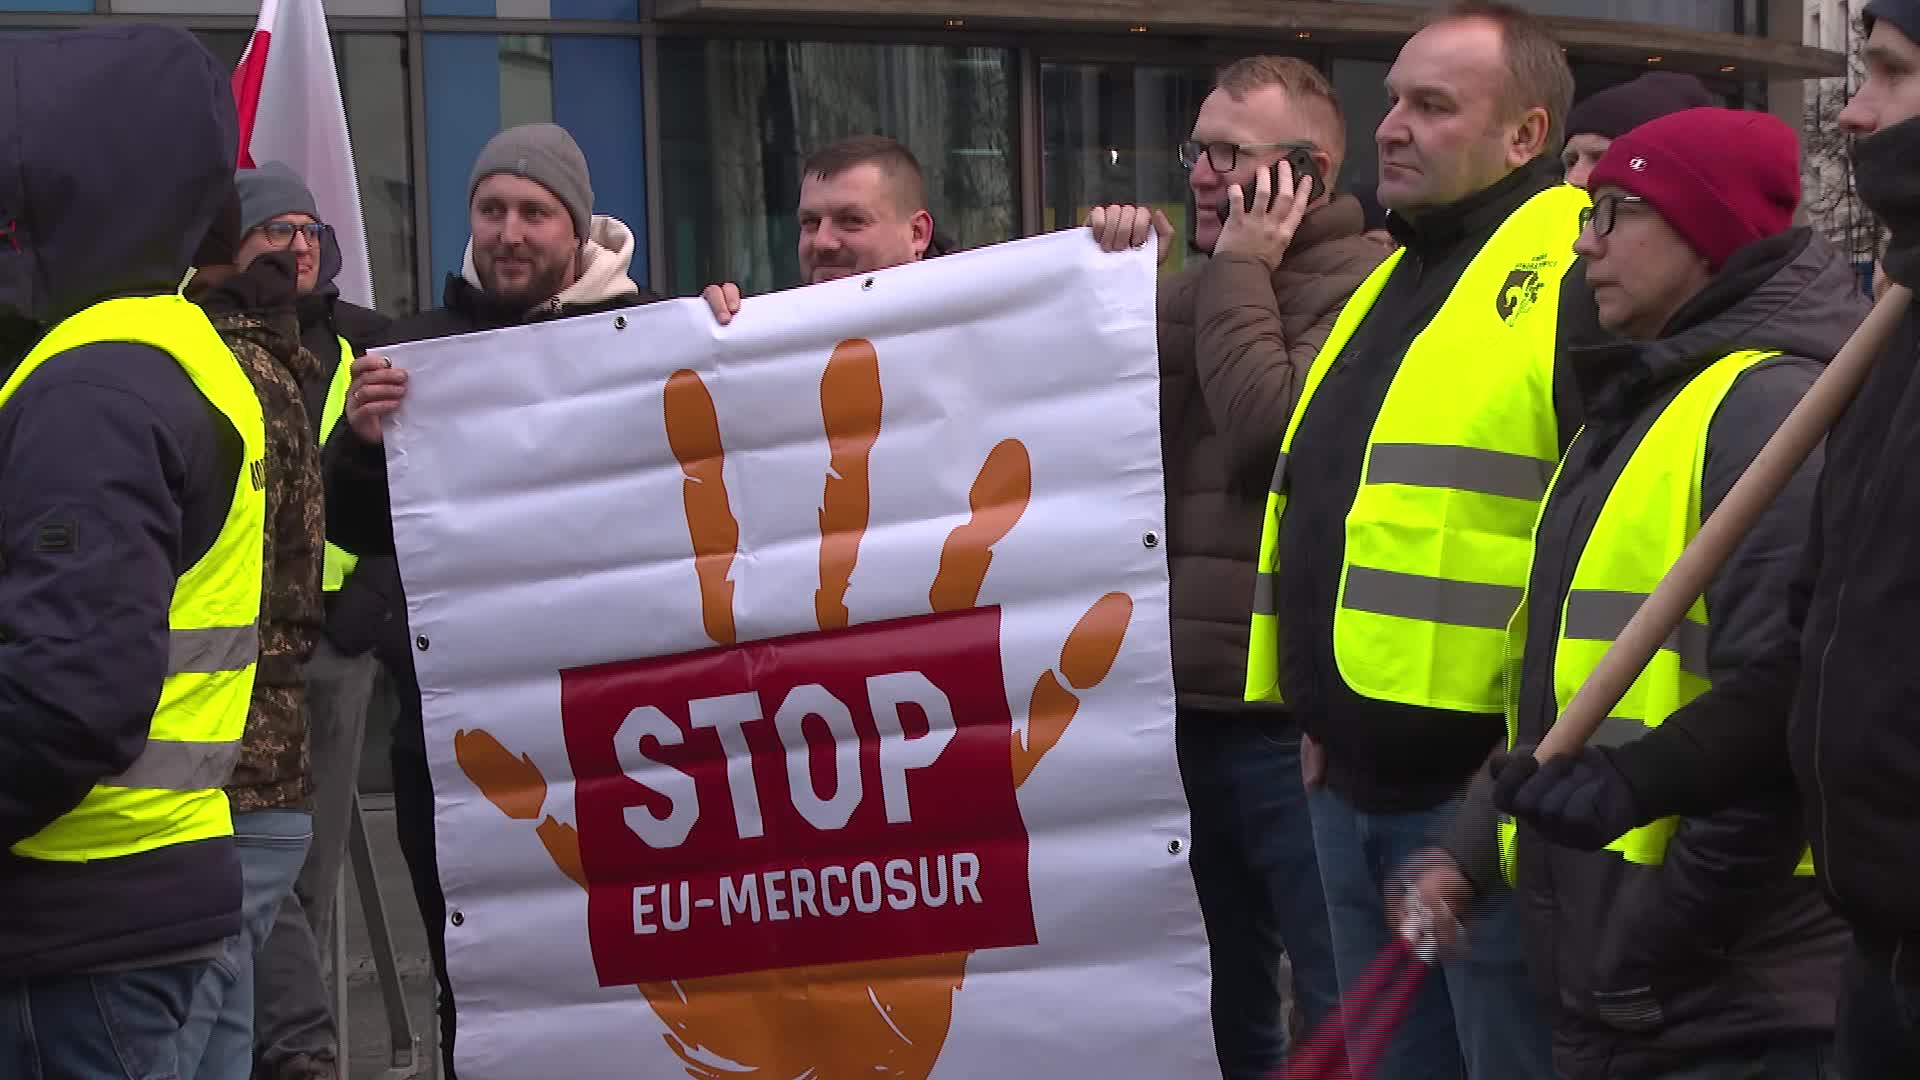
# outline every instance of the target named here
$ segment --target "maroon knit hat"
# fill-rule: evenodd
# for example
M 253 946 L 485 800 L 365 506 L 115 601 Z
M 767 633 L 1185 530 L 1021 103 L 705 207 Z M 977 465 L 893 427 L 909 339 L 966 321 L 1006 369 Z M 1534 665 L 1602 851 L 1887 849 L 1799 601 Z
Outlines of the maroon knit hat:
M 1801 196 L 1798 140 L 1793 128 L 1769 113 L 1705 107 L 1685 110 L 1651 120 L 1614 140 L 1589 178 L 1589 191 L 1610 185 L 1646 199 L 1663 218 L 1717 273 L 1730 256 L 1745 246 L 1788 229 Z

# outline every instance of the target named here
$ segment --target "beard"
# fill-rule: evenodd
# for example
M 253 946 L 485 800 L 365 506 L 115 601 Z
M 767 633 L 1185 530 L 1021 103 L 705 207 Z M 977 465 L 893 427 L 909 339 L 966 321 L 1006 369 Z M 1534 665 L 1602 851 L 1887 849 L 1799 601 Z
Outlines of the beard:
M 556 258 L 550 258 L 534 251 L 516 258 L 525 258 L 531 265 L 525 282 L 503 283 L 496 271 L 497 254 L 487 253 L 484 258 L 476 252 L 476 272 L 483 290 L 506 306 L 533 308 L 555 297 L 565 286 L 573 256 L 570 251 Z

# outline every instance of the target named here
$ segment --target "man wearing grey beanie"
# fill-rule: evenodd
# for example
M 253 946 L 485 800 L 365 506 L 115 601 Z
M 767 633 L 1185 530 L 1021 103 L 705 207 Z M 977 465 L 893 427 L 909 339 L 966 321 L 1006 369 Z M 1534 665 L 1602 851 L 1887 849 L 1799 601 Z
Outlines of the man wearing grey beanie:
M 613 310 L 661 299 L 637 286 L 628 275 L 636 243 L 631 229 L 609 216 L 592 214 L 593 194 L 587 161 L 571 134 L 555 124 L 539 123 L 513 127 L 494 136 L 478 154 L 469 181 L 471 238 L 460 272 L 448 278 L 442 307 L 396 321 L 385 342 L 412 342 Z M 381 655 L 395 681 L 400 703 L 391 752 L 397 830 L 428 936 L 429 951 L 438 981 L 442 1080 L 454 1080 L 455 1003 L 446 968 L 444 929 L 447 918 L 435 854 L 432 788 L 424 741 L 419 690 L 404 626 L 400 633 L 382 638 Z M 374 354 L 357 360 L 346 402 L 346 424 L 328 468 L 329 528 L 361 555 L 394 551 L 380 423 L 406 393 L 406 372 Z

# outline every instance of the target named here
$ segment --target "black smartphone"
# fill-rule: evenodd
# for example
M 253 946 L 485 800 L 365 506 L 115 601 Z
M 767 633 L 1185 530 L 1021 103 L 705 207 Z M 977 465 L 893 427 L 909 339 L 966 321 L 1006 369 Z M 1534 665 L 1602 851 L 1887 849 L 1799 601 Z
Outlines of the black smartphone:
M 1297 147 L 1288 151 L 1282 160 L 1290 165 L 1296 184 L 1303 175 L 1311 180 L 1309 199 L 1317 199 L 1326 192 L 1323 176 L 1308 147 Z M 1270 167 L 1269 185 L 1270 189 L 1269 204 L 1270 208 L 1280 185 L 1280 162 L 1276 161 Z M 1257 195 L 1255 185 L 1246 185 L 1243 190 L 1246 212 L 1252 212 Z M 1217 208 L 1218 216 L 1223 223 L 1229 218 L 1232 208 L 1231 199 L 1224 199 Z

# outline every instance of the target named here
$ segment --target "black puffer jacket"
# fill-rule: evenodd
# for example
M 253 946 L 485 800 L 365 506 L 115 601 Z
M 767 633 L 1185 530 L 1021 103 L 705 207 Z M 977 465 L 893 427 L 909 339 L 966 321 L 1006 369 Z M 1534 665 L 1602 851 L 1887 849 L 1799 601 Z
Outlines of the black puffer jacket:
M 60 352 L 22 380 L 0 415 L 0 986 L 21 978 L 213 955 L 222 939 L 238 931 L 242 880 L 232 837 L 219 836 L 83 863 L 16 856 L 11 849 L 76 807 L 96 783 L 126 771 L 145 749 L 169 663 L 168 611 L 178 579 L 210 550 L 221 533 L 244 462 L 239 435 L 166 352 L 134 342 L 103 341 Z M 226 72 L 190 34 L 176 28 L 122 26 L 64 33 L 0 36 L 0 383 L 5 383 L 43 332 L 106 297 L 166 296 L 176 290 L 229 193 L 239 131 Z
M 1529 963 L 1545 995 L 1558 1003 L 1555 1043 L 1556 1074 L 1569 1080 L 1662 1074 L 1769 1037 L 1830 1033 L 1847 933 L 1811 878 L 1792 875 L 1808 840 L 1792 793 L 1778 792 L 1679 823 L 1660 867 L 1628 863 L 1616 855 L 1553 846 L 1522 827 L 1518 858 L 1518 909 Z M 1678 392 L 1715 359 L 1738 349 L 1780 350 L 1783 355 L 1750 368 L 1733 384 L 1710 424 L 1703 474 L 1702 513 L 1710 515 L 1865 311 L 1850 269 L 1830 247 L 1800 228 L 1749 247 L 1676 316 L 1662 340 L 1577 350 L 1570 357 L 1589 411 L 1539 522 L 1528 606 L 1535 612 L 1559 612 L 1601 507 L 1649 428 Z M 1816 451 L 1707 589 L 1710 670 L 1718 682 L 1789 638 L 1787 595 L 1807 533 L 1820 459 Z M 1552 683 L 1558 619 L 1532 618 L 1519 690 L 1519 743 L 1537 744 L 1557 716 Z

